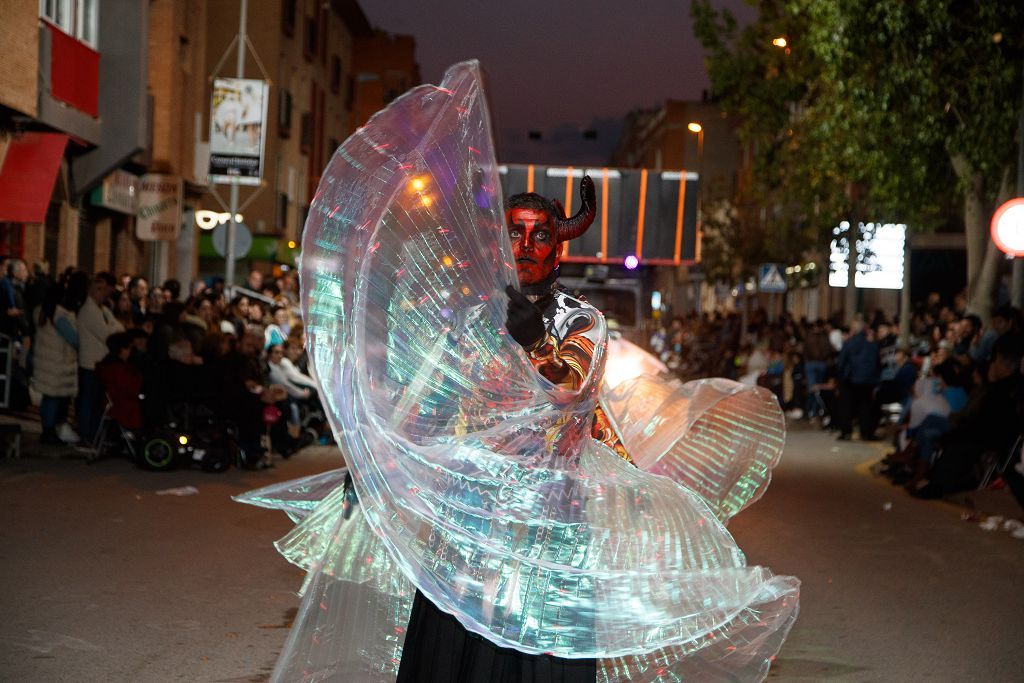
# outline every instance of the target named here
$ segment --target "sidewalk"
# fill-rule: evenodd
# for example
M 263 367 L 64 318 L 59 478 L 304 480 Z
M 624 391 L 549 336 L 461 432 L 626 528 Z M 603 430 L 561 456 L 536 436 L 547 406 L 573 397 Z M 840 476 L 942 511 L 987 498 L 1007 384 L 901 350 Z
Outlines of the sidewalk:
M 1024 510 L 1005 486 L 999 477 L 992 484 L 986 488 L 952 494 L 938 501 L 930 501 L 957 513 L 963 521 L 982 521 L 991 516 L 997 516 L 1009 519 L 1024 519 Z M 891 441 L 891 433 L 883 427 L 879 430 L 887 432 L 880 441 L 862 442 L 858 439 L 851 441 L 873 449 L 875 455 L 857 466 L 857 472 L 892 491 L 894 497 L 915 500 L 899 486 L 893 485 L 887 478 L 872 471 L 872 467 L 880 462 L 893 448 Z M 816 428 L 801 424 L 791 424 L 787 426 L 792 430 L 803 430 L 814 431 Z

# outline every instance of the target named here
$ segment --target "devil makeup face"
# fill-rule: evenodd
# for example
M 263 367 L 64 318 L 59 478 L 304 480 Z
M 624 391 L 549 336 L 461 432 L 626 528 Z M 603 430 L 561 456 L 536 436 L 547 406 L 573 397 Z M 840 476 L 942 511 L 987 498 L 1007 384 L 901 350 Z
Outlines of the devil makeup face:
M 518 274 L 521 284 L 528 285 L 540 283 L 547 278 L 558 264 L 559 252 L 556 227 L 549 212 L 527 208 L 512 208 L 507 215 L 507 222 Z

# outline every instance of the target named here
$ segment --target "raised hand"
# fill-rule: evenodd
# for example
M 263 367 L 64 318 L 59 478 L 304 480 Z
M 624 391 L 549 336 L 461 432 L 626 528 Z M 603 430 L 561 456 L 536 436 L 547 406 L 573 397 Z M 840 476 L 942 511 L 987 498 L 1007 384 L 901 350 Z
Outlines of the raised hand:
M 506 328 L 510 336 L 521 346 L 529 351 L 544 339 L 546 331 L 541 310 L 524 295 L 509 284 L 505 291 L 509 298 L 507 311 Z

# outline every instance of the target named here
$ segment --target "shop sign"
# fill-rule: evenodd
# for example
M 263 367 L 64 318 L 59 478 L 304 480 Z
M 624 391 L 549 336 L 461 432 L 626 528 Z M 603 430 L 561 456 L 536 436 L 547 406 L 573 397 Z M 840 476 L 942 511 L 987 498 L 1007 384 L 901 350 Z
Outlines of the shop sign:
M 140 183 L 140 177 L 119 169 L 104 178 L 100 186 L 93 190 L 90 199 L 92 205 L 131 215 L 136 214 L 138 209 L 138 198 Z
M 147 174 L 141 177 L 136 225 L 136 236 L 141 241 L 176 240 L 180 232 L 182 200 L 182 182 L 180 177 L 174 175 L 158 174 Z

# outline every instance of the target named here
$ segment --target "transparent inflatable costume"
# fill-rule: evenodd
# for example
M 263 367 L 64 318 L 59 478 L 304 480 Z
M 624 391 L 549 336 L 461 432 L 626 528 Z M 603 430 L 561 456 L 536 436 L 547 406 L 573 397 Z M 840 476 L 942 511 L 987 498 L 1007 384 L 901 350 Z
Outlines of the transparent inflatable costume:
M 720 380 L 682 384 L 640 374 L 613 387 L 601 384 L 608 349 L 603 317 L 592 317 L 600 332 L 587 379 L 577 392 L 552 385 L 532 368 L 521 347 L 505 335 L 506 286 L 518 284 L 503 212 L 489 117 L 476 61 L 452 66 L 440 86 L 419 86 L 379 113 L 337 150 L 324 174 L 305 227 L 301 267 L 302 301 L 312 365 L 360 502 L 353 507 L 342 485 L 345 469 L 249 492 L 240 500 L 287 511 L 298 524 L 277 546 L 286 558 L 308 571 L 299 612 L 273 676 L 282 681 L 394 681 L 415 589 L 469 630 L 503 647 L 570 658 L 598 658 L 600 681 L 760 680 L 797 615 L 799 582 L 747 563 L 724 525 L 728 518 L 760 496 L 781 453 L 785 433 L 778 405 L 769 393 Z M 614 422 L 635 466 L 589 436 L 589 426 L 599 401 Z M 628 364 L 643 364 L 643 352 L 633 347 L 622 354 Z

